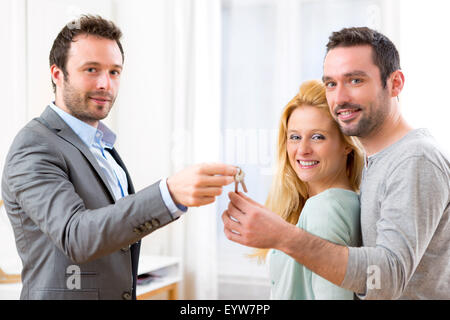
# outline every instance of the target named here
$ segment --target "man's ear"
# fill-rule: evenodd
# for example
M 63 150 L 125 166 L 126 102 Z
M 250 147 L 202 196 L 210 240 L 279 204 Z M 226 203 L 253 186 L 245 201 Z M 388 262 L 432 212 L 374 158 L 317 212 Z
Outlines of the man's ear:
M 396 70 L 391 74 L 389 84 L 391 88 L 391 97 L 398 97 L 398 96 L 402 90 L 405 82 L 405 78 L 404 75 L 401 70 Z
M 50 67 L 50 68 L 52 80 L 54 84 L 58 87 L 59 85 L 60 87 L 64 80 L 64 75 L 62 70 L 59 67 L 54 64 Z

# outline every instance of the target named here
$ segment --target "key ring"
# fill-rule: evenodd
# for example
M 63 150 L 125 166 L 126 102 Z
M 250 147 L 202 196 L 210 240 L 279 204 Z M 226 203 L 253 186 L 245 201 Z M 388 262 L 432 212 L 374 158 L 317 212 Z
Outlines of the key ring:
M 239 183 L 241 184 L 243 189 L 246 194 L 248 191 L 245 184 L 244 180 L 245 174 L 241 168 L 237 167 L 237 172 L 234 178 L 235 180 L 235 191 L 237 194 L 238 190 Z
M 237 172 L 235 176 L 235 180 L 238 182 L 242 182 L 244 180 L 245 174 L 238 166 L 237 168 Z

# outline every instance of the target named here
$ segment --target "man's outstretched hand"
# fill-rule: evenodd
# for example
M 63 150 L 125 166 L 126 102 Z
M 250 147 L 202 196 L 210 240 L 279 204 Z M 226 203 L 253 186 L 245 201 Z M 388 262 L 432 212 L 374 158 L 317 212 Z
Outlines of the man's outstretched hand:
M 206 163 L 202 164 L 194 165 L 183 170 L 168 178 L 167 183 L 168 188 L 173 200 L 176 204 L 180 204 L 186 207 L 196 207 L 206 205 L 215 201 L 215 197 L 221 195 L 222 191 L 222 187 L 234 182 L 234 176 L 237 172 L 235 166 L 219 163 Z

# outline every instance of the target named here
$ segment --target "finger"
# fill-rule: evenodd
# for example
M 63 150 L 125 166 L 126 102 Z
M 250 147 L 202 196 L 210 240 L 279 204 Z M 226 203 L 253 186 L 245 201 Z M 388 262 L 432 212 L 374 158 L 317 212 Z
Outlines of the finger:
M 234 206 L 232 202 L 230 202 L 227 209 L 228 213 L 230 216 L 238 221 L 245 219 L 245 213 L 240 210 Z
M 232 176 L 236 175 L 238 169 L 234 166 L 221 163 L 207 163 L 202 165 L 201 165 L 200 169 L 201 173 L 209 175 L 217 175 Z
M 239 233 L 240 235 L 241 225 L 238 221 L 234 220 L 232 214 L 231 216 L 228 210 L 226 210 L 222 215 L 222 219 L 224 226 L 224 228 L 228 229 L 230 231 L 234 231 Z
M 243 193 L 242 192 L 238 192 L 238 195 L 245 199 L 246 200 L 250 203 L 261 208 L 266 208 L 263 205 L 255 201 L 247 196 Z
M 255 207 L 255 205 L 244 198 L 238 194 L 234 192 L 229 192 L 228 194 L 230 201 L 236 208 L 245 213 L 251 211 L 249 210 L 253 207 Z M 260 205 L 256 206 L 258 207 L 260 207 Z
M 196 188 L 193 192 L 193 196 L 196 197 L 214 197 L 218 196 L 222 194 L 222 188 L 218 187 L 206 187 L 202 188 Z
M 234 182 L 234 176 L 216 176 L 204 175 L 200 177 L 197 184 L 203 187 L 220 187 L 228 185 L 233 182 Z
M 224 228 L 224 233 L 227 238 L 231 241 L 238 243 L 243 244 L 242 236 L 239 234 L 232 231 L 228 229 Z
M 197 207 L 207 205 L 212 203 L 215 201 L 215 197 L 205 196 L 201 196 L 203 197 L 195 197 L 195 198 L 192 202 L 191 207 Z

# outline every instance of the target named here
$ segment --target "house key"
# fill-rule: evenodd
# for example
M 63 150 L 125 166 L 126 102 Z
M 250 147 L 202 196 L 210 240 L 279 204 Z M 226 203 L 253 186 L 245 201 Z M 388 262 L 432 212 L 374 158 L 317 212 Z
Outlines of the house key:
M 238 190 L 239 183 L 241 183 L 242 186 L 245 193 L 247 193 L 248 192 L 244 181 L 245 174 L 241 168 L 237 167 L 237 172 L 234 178 L 235 180 L 235 191 L 237 194 Z

